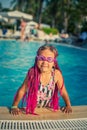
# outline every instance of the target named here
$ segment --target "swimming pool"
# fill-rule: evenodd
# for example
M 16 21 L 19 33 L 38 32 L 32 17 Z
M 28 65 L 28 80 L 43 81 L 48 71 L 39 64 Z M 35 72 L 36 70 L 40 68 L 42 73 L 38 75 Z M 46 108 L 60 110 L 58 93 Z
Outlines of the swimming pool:
M 33 64 L 37 49 L 42 45 L 45 43 L 31 42 L 22 42 L 14 40 L 3 40 L 1 41 L 0 42 L 0 106 L 11 106 L 16 90 L 21 86 L 22 82 L 24 79 L 28 70 Z M 72 106 L 73 105 L 87 105 L 87 50 L 85 49 L 73 47 L 69 45 L 65 45 L 56 43 L 52 43 L 58 50 L 59 54 L 58 59 L 57 58 L 61 70 L 64 77 L 65 85 L 69 94 Z M 63 105 L 63 101 L 64 100 L 60 99 L 60 104 Z

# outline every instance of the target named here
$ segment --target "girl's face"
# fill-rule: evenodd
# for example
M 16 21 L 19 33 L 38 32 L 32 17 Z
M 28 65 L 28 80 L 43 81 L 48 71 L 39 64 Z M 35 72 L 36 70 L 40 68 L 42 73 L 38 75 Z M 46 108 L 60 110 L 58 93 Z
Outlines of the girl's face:
M 37 65 L 41 72 L 50 72 L 51 71 L 53 66 L 54 66 L 54 60 L 55 56 L 54 53 L 47 49 L 42 51 L 41 51 L 37 59 Z

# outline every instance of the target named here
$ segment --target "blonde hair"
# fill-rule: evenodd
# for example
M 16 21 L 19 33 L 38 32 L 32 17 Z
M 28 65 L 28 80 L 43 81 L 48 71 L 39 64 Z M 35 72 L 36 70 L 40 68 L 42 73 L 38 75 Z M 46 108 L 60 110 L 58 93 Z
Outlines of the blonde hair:
M 41 51 L 48 49 L 49 50 L 54 53 L 56 59 L 57 55 L 58 57 L 58 52 L 56 48 L 55 47 L 51 45 L 46 44 L 42 46 L 38 49 L 37 54 L 38 55 L 40 55 Z

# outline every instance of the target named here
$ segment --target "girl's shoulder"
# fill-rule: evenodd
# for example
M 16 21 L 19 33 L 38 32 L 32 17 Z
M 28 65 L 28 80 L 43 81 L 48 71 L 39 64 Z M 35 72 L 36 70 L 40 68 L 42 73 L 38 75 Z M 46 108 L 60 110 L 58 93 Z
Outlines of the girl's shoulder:
M 54 74 L 55 72 L 55 82 L 57 82 L 57 81 L 62 79 L 63 78 L 62 75 L 61 71 L 57 69 L 56 68 Z
M 57 69 L 54 70 L 55 76 L 61 75 L 61 71 Z

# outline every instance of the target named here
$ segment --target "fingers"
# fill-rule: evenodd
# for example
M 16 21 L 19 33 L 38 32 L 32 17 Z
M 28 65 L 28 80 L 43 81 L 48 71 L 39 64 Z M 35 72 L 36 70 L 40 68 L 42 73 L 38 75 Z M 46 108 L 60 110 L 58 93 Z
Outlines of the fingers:
M 70 107 L 61 107 L 60 110 L 65 113 L 71 113 L 72 112 L 72 108 Z
M 64 112 L 67 113 L 71 113 L 73 111 L 69 109 L 65 109 Z
M 65 109 L 65 107 L 62 107 L 60 109 L 63 113 Z
M 18 108 L 14 108 L 10 110 L 12 111 L 10 113 L 13 115 L 19 115 L 21 112 L 22 111 Z

